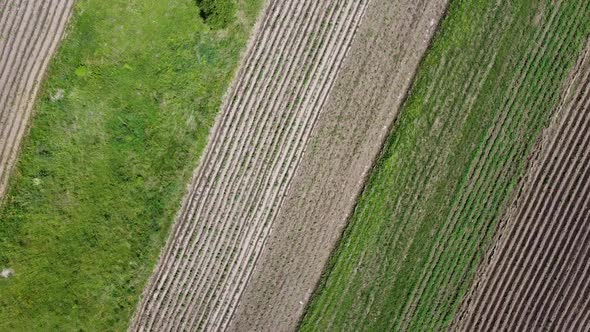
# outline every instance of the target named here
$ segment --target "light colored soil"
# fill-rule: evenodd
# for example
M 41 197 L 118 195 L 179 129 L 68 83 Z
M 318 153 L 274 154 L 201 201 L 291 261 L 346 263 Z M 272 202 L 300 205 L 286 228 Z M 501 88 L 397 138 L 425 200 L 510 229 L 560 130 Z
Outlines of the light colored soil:
M 129 330 L 154 330 L 161 331 L 225 329 L 262 250 L 318 117 L 329 94 L 366 8 L 367 1 L 352 0 L 329 2 L 307 0 L 303 1 L 270 1 L 258 24 L 246 55 L 210 136 L 209 144 L 193 179 L 169 239 L 135 314 Z
M 20 144 L 32 114 L 33 105 L 40 86 L 40 82 L 47 68 L 48 63 L 64 33 L 65 28 L 72 11 L 74 0 L 37 1 L 33 0 L 0 1 L 0 198 L 4 195 L 9 176 L 18 154 Z
M 418 65 L 434 33 L 447 5 L 447 1 L 395 1 L 375 0 L 370 2 L 363 22 L 331 95 L 318 120 L 280 211 L 272 227 L 270 236 L 229 325 L 231 331 L 285 331 L 294 330 L 351 213 L 359 194 L 411 84 Z
M 589 191 L 590 161 L 590 49 L 588 45 L 571 73 L 560 105 L 556 110 L 549 126 L 544 131 L 530 159 L 530 166 L 527 173 L 520 182 L 517 196 L 500 223 L 494 242 L 478 272 L 477 276 L 452 325 L 453 330 L 473 331 L 477 330 L 544 331 L 587 331 L 590 327 L 590 260 L 590 195 Z

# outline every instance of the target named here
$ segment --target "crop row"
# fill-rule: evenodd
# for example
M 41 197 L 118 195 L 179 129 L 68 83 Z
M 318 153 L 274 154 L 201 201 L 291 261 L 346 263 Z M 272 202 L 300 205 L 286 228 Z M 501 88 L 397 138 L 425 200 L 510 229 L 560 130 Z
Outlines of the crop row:
M 502 228 L 508 228 L 502 240 L 498 244 L 476 283 L 477 288 L 466 301 L 464 311 L 456 322 L 466 328 L 523 330 L 538 329 L 565 330 L 575 331 L 588 329 L 587 315 L 589 308 L 588 293 L 590 289 L 588 282 L 588 238 L 590 230 L 587 226 L 588 218 L 589 135 L 590 107 L 590 69 L 587 50 L 580 70 L 579 66 L 569 92 L 573 90 L 556 114 L 552 126 L 547 131 L 546 140 L 536 164 L 531 170 L 520 196 L 502 224 Z
M 271 1 L 257 27 L 257 32 L 211 134 L 209 145 L 196 172 L 168 242 L 134 318 L 133 329 L 144 330 L 210 329 L 226 326 L 237 303 L 271 228 L 273 221 L 318 115 L 329 92 L 361 18 L 366 2 L 344 1 L 331 3 L 308 1 Z
M 531 47 L 519 70 L 523 75 L 514 82 L 509 97 L 494 121 L 495 125 L 489 132 L 477 158 L 472 165 L 469 177 L 449 219 L 444 228 L 446 240 L 437 253 L 434 263 L 429 269 L 436 270 L 437 265 L 447 267 L 425 279 L 424 284 L 432 283 L 448 285 L 457 273 L 462 281 L 467 278 L 458 267 L 462 265 L 472 269 L 481 242 L 487 238 L 505 198 L 502 194 L 509 192 L 518 171 L 518 165 L 530 147 L 535 128 L 539 127 L 546 117 L 542 105 L 550 104 L 558 92 L 551 88 L 558 84 L 555 78 L 562 76 L 564 69 L 563 63 L 564 47 L 571 47 L 575 38 L 566 38 L 577 31 L 577 24 L 567 25 L 565 37 L 555 33 L 566 10 L 557 4 L 553 9 L 547 22 L 541 22 L 543 26 L 533 40 L 546 47 Z M 453 306 L 449 305 L 443 310 L 444 297 L 448 297 L 453 292 L 438 292 L 438 298 L 434 300 L 437 305 L 434 309 L 435 315 L 429 316 L 435 319 L 448 315 Z M 532 80 L 532 87 L 522 87 L 522 81 Z M 441 259 L 445 251 L 453 253 Z M 422 300 L 427 303 L 434 299 L 427 297 Z M 446 279 L 436 279 L 443 278 L 443 274 L 447 274 Z M 573 7 L 572 10 L 585 10 Z M 448 236 L 453 233 L 460 236 Z M 563 41 L 570 41 L 565 46 Z M 472 251 L 471 255 L 463 254 Z
M 437 330 L 449 324 L 491 236 L 505 204 L 523 169 L 527 156 L 559 97 L 559 88 L 588 34 L 588 4 L 582 1 L 535 4 L 525 1 L 510 3 L 504 1 L 493 5 L 488 3 L 452 4 L 439 36 L 431 51 L 437 61 L 426 58 L 425 63 L 437 66 L 425 67 L 415 86 L 378 168 L 358 206 L 325 284 L 325 288 L 312 305 L 303 326 L 315 329 L 338 326 L 357 329 L 363 322 L 377 330 Z M 460 18 L 467 11 L 480 18 L 475 27 Z M 372 221 L 374 215 L 385 221 Z

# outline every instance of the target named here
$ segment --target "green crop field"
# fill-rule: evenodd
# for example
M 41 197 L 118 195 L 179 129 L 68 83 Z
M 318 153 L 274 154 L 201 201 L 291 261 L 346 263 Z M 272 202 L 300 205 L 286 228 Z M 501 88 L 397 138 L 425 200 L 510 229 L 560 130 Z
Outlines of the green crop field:
M 67 35 L 51 65 L 35 109 L 36 113 L 0 213 L 0 267 L 9 267 L 15 271 L 14 277 L 0 280 L 0 331 L 92 331 L 125 330 L 145 283 L 151 272 L 207 138 L 209 131 L 261 6 L 261 0 L 217 1 L 217 8 L 210 1 L 174 0 L 79 0 Z
M 448 12 L 418 73 L 417 78 L 376 167 L 366 186 L 348 226 L 300 325 L 301 330 L 374 331 L 404 330 L 419 331 L 439 330 L 448 325 L 471 281 L 506 203 L 523 171 L 528 153 L 559 100 L 568 72 L 582 49 L 590 31 L 590 3 L 582 0 L 570 1 L 521 0 L 515 1 L 456 1 L 451 1 Z

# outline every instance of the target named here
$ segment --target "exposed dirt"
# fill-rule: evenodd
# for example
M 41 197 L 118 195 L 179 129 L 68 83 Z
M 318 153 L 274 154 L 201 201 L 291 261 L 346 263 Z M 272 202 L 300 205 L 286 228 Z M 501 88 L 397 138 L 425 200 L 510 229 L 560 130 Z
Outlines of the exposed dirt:
M 210 330 L 225 329 L 256 263 L 318 117 L 329 94 L 366 8 L 367 0 L 323 1 L 270 1 L 258 24 L 245 57 L 210 136 L 209 144 L 193 179 L 169 239 L 154 273 L 144 293 L 131 325 L 130 330 Z
M 531 167 L 521 181 L 517 196 L 500 223 L 493 245 L 479 270 L 475 281 L 452 325 L 453 330 L 473 331 L 477 330 L 538 331 L 587 331 L 590 327 L 590 263 L 590 205 L 589 180 L 590 170 L 590 48 L 588 45 L 573 69 L 560 105 L 556 110 L 548 127 L 544 131 L 529 162 Z
M 41 1 L 31 0 L 0 1 L 0 198 L 4 195 L 9 175 L 18 154 L 20 144 L 32 114 L 35 99 L 39 89 L 41 80 L 47 68 L 48 63 L 64 33 L 65 28 L 72 11 L 74 0 L 45 0 Z
M 366 16 L 362 23 L 330 97 L 319 118 L 277 218 L 273 224 L 269 238 L 228 328 L 234 331 L 279 331 L 294 330 L 343 229 L 366 179 L 405 97 L 420 61 L 446 8 L 447 1 L 397 1 L 373 0 L 368 6 Z

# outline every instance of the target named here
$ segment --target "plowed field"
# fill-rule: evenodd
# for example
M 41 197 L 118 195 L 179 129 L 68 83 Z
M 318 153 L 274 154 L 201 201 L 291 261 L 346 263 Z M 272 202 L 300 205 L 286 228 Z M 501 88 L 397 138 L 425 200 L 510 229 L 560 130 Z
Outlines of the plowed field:
M 463 295 L 473 280 L 474 272 L 487 248 L 497 223 L 509 203 L 520 177 L 524 174 L 528 155 L 557 105 L 570 70 L 583 49 L 590 30 L 590 4 L 586 1 L 523 1 L 452 1 L 438 34 L 420 69 L 413 87 L 381 157 L 358 203 L 340 244 L 301 325 L 302 330 L 386 331 L 391 330 L 429 331 L 442 329 L 449 325 Z

